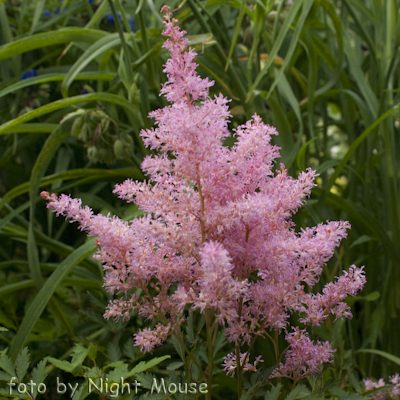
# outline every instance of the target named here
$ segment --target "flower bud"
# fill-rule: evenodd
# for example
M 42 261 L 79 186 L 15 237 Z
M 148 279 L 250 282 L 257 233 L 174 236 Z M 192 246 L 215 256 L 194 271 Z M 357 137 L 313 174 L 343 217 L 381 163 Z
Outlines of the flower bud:
M 98 149 L 94 146 L 92 146 L 88 148 L 87 153 L 89 160 L 95 163 L 97 163 L 99 160 L 99 153 Z
M 77 117 L 74 121 L 72 125 L 71 131 L 71 135 L 78 137 L 81 131 L 84 121 L 83 117 Z
M 124 150 L 124 142 L 121 140 L 119 139 L 114 142 L 113 148 L 116 159 L 122 159 L 124 156 L 125 151 Z

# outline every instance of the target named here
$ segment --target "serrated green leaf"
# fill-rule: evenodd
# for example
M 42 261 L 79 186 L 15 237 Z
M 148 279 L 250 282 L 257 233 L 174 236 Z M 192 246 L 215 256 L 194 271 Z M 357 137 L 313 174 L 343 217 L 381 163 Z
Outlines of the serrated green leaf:
M 0 357 L 0 368 L 1 368 L 6 372 L 12 376 L 16 376 L 16 372 L 13 365 L 11 358 L 6 354 L 2 354 Z
M 137 373 L 135 376 L 136 379 L 140 382 L 141 386 L 142 387 L 146 389 L 151 389 L 153 382 L 154 379 L 157 379 L 155 375 L 148 373 Z
M 170 364 L 165 368 L 169 371 L 173 371 L 180 368 L 180 367 L 184 365 L 184 363 L 182 362 L 174 362 Z
M 344 395 L 339 397 L 339 400 L 365 400 L 365 397 L 357 393 L 351 393 L 349 392 L 345 394 Z
M 37 391 L 39 383 L 44 383 L 45 380 L 47 376 L 46 369 L 47 359 L 43 359 L 45 360 L 41 360 L 33 370 L 31 376 L 32 381 L 36 383 L 36 386 L 34 386 L 32 395 L 36 399 Z
M 85 347 L 80 344 L 76 344 L 73 349 L 72 352 L 73 356 L 72 357 L 71 363 L 75 365 L 81 365 L 85 359 L 89 351 L 89 349 Z
M 109 342 L 107 346 L 107 352 L 112 361 L 119 361 L 121 358 L 121 351 L 117 343 L 113 342 Z
M 16 389 L 10 392 L 10 388 L 4 389 L 5 388 L 0 388 L 0 394 L 7 396 L 6 400 L 10 397 L 20 399 L 31 399 L 28 395 L 24 394 L 20 394 Z
M 71 373 L 75 368 L 77 366 L 72 364 L 72 363 L 65 360 L 59 360 L 52 357 L 48 357 L 48 361 L 54 365 L 56 367 L 62 370 Z
M 300 384 L 302 385 L 300 385 L 295 386 L 299 388 L 299 392 L 297 396 L 297 399 L 305 398 L 309 398 L 306 396 L 309 396 L 311 393 L 310 389 L 306 387 L 307 386 Z
M 110 368 L 117 368 L 121 370 L 127 371 L 128 367 L 122 360 L 118 360 L 120 361 L 115 361 L 103 367 L 103 369 L 104 371 Z
M 264 397 L 264 400 L 277 400 L 280 394 L 282 388 L 282 384 L 280 383 L 278 383 L 278 384 L 266 393 Z
M 302 385 L 300 385 L 294 388 L 285 398 L 285 400 L 294 400 L 298 398 L 298 396 L 302 391 L 303 390 Z
M 147 370 L 157 365 L 167 359 L 172 358 L 168 355 L 160 357 L 158 357 L 154 358 L 148 362 L 142 361 L 131 370 L 125 378 L 130 377 Z
M 81 385 L 80 386 L 78 390 L 76 390 L 72 398 L 72 400 L 82 400 L 86 398 L 90 393 L 90 392 L 88 389 L 88 384 L 86 380 L 85 383 Z
M 30 364 L 30 356 L 28 347 L 25 347 L 20 353 L 17 358 L 15 364 L 15 368 L 19 381 L 23 382 L 25 376 Z
M 90 343 L 89 345 L 88 352 L 87 356 L 93 361 L 96 359 L 97 353 L 97 345 L 93 343 Z
M 0 380 L 5 381 L 9 381 L 11 377 L 11 375 L 5 372 L 1 371 L 0 372 Z
M 185 361 L 185 350 L 183 346 L 178 339 L 174 336 L 172 336 L 171 339 L 173 345 L 178 354 L 182 360 L 184 363 Z

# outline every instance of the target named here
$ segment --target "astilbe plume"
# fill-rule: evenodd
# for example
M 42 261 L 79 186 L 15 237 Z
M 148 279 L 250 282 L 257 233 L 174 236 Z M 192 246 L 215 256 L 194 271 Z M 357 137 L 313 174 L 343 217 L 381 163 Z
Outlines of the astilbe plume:
M 370 391 L 375 389 L 386 388 L 379 391 L 373 393 L 367 397 L 373 400 L 386 400 L 388 397 L 392 399 L 398 399 L 400 392 L 400 377 L 398 373 L 388 378 L 390 384 L 386 384 L 383 378 L 381 378 L 376 382 L 375 382 L 370 379 L 365 379 L 363 380 L 365 387 L 366 391 Z
M 134 336 L 135 344 L 146 352 L 161 344 L 172 334 L 178 335 L 180 325 L 185 321 L 184 314 L 189 309 L 209 313 L 224 330 L 227 338 L 238 349 L 246 347 L 246 353 L 231 353 L 224 360 L 225 371 L 232 374 L 237 366 L 235 354 L 240 354 L 240 370 L 254 370 L 261 358 L 257 358 L 254 365 L 249 364 L 249 351 L 256 337 L 268 335 L 270 331 L 284 331 L 290 347 L 286 354 L 286 363 L 278 366 L 270 377 L 284 376 L 296 379 L 318 371 L 322 363 L 332 361 L 332 349 L 328 343 L 312 343 L 305 331 L 288 327 L 288 317 L 296 311 L 304 324 L 320 325 L 331 313 L 337 318 L 351 317 L 350 309 L 343 301 L 349 295 L 354 295 L 366 284 L 363 269 L 353 266 L 334 282 L 326 285 L 321 294 L 310 294 L 306 287 L 313 287 L 320 277 L 323 268 L 350 227 L 348 222 L 329 222 L 295 232 L 291 217 L 304 203 L 314 186 L 315 171 L 309 169 L 295 178 L 289 177 L 283 163 L 280 170 L 273 172 L 273 161 L 279 157 L 279 148 L 271 143 L 271 137 L 278 134 L 275 128 L 265 124 L 258 115 L 235 130 L 237 140 L 231 149 L 223 145 L 224 139 L 230 135 L 228 128 L 228 100 L 221 94 L 211 99 L 208 90 L 214 83 L 197 75 L 194 49 L 187 49 L 188 41 L 167 8 L 163 6 L 166 42 L 164 46 L 171 54 L 164 68 L 168 78 L 161 92 L 171 104 L 149 114 L 156 122 L 156 128 L 141 131 L 144 144 L 158 154 L 144 158 L 142 168 L 151 177 L 149 182 L 125 181 L 114 189 L 120 198 L 137 204 L 144 213 L 143 217 L 126 222 L 116 217 L 94 215 L 87 206 L 82 208 L 80 200 L 43 192 L 42 196 L 54 211 L 78 223 L 91 236 L 97 236 L 98 251 L 94 257 L 104 264 L 105 273 L 104 285 L 110 293 L 125 294 L 110 303 L 104 317 L 128 320 L 133 312 L 157 323 L 151 328 L 145 328 Z M 133 288 L 142 289 L 142 295 L 126 293 Z

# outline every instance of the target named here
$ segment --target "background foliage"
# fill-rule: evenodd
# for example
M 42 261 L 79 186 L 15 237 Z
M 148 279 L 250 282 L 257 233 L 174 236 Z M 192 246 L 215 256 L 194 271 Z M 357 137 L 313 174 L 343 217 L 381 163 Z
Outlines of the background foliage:
M 32 2 L 11 0 L 0 3 L 0 324 L 9 330 L 0 332 L 0 343 L 14 362 L 27 344 L 33 365 L 48 356 L 64 361 L 80 352 L 77 365 L 105 367 L 107 363 L 120 361 L 132 368 L 137 361 L 176 353 L 172 343 L 145 357 L 132 348 L 132 334 L 144 325 L 139 316 L 128 323 L 105 321 L 102 316 L 109 297 L 102 289 L 102 268 L 90 257 L 96 246 L 72 226 L 48 213 L 38 195 L 41 189 L 70 193 L 98 212 L 114 214 L 128 220 L 141 213 L 134 207 L 122 203 L 111 193 L 114 184 L 127 178 L 144 179 L 139 163 L 148 152 L 139 138 L 140 129 L 152 126 L 147 113 L 166 104 L 158 95 L 164 76 L 162 71 L 167 55 L 162 45 L 160 9 L 164 1 L 55 1 L 37 0 Z M 285 1 L 257 0 L 190 0 L 168 2 L 199 54 L 200 74 L 210 76 L 216 83 L 212 90 L 231 98 L 232 130 L 256 112 L 269 124 L 276 126 L 281 135 L 275 140 L 281 148 L 282 160 L 294 175 L 311 165 L 320 175 L 311 199 L 295 218 L 298 228 L 328 220 L 348 219 L 353 228 L 324 271 L 328 282 L 351 264 L 365 265 L 368 284 L 362 295 L 352 300 L 354 319 L 346 323 L 329 321 L 314 332 L 316 338 L 329 339 L 338 350 L 336 360 L 322 378 L 342 378 L 356 391 L 361 391 L 360 377 L 385 377 L 396 372 L 400 363 L 399 321 L 400 295 L 399 165 L 400 103 L 400 4 L 399 0 L 305 0 Z M 45 373 L 54 373 L 54 366 L 82 377 L 85 371 L 52 363 Z M 265 359 L 272 358 L 272 348 L 260 341 L 259 348 Z M 148 364 L 153 372 L 164 374 L 168 360 L 158 365 Z M 230 385 L 223 372 L 217 376 L 220 390 Z

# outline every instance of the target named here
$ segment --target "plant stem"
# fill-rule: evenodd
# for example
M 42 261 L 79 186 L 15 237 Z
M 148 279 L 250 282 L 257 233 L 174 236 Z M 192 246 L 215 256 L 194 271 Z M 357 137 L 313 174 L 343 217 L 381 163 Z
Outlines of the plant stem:
M 205 379 L 206 377 L 207 388 L 208 392 L 206 394 L 206 400 L 211 400 L 211 390 L 213 370 L 213 352 L 214 348 L 213 343 L 213 321 L 214 313 L 212 308 L 206 308 L 205 312 L 206 320 L 207 343 L 208 359 L 208 365 L 206 370 L 206 374 Z
M 238 400 L 241 398 L 242 392 L 242 368 L 240 356 L 240 345 L 236 345 L 236 359 L 237 379 L 237 384 L 238 396 Z

